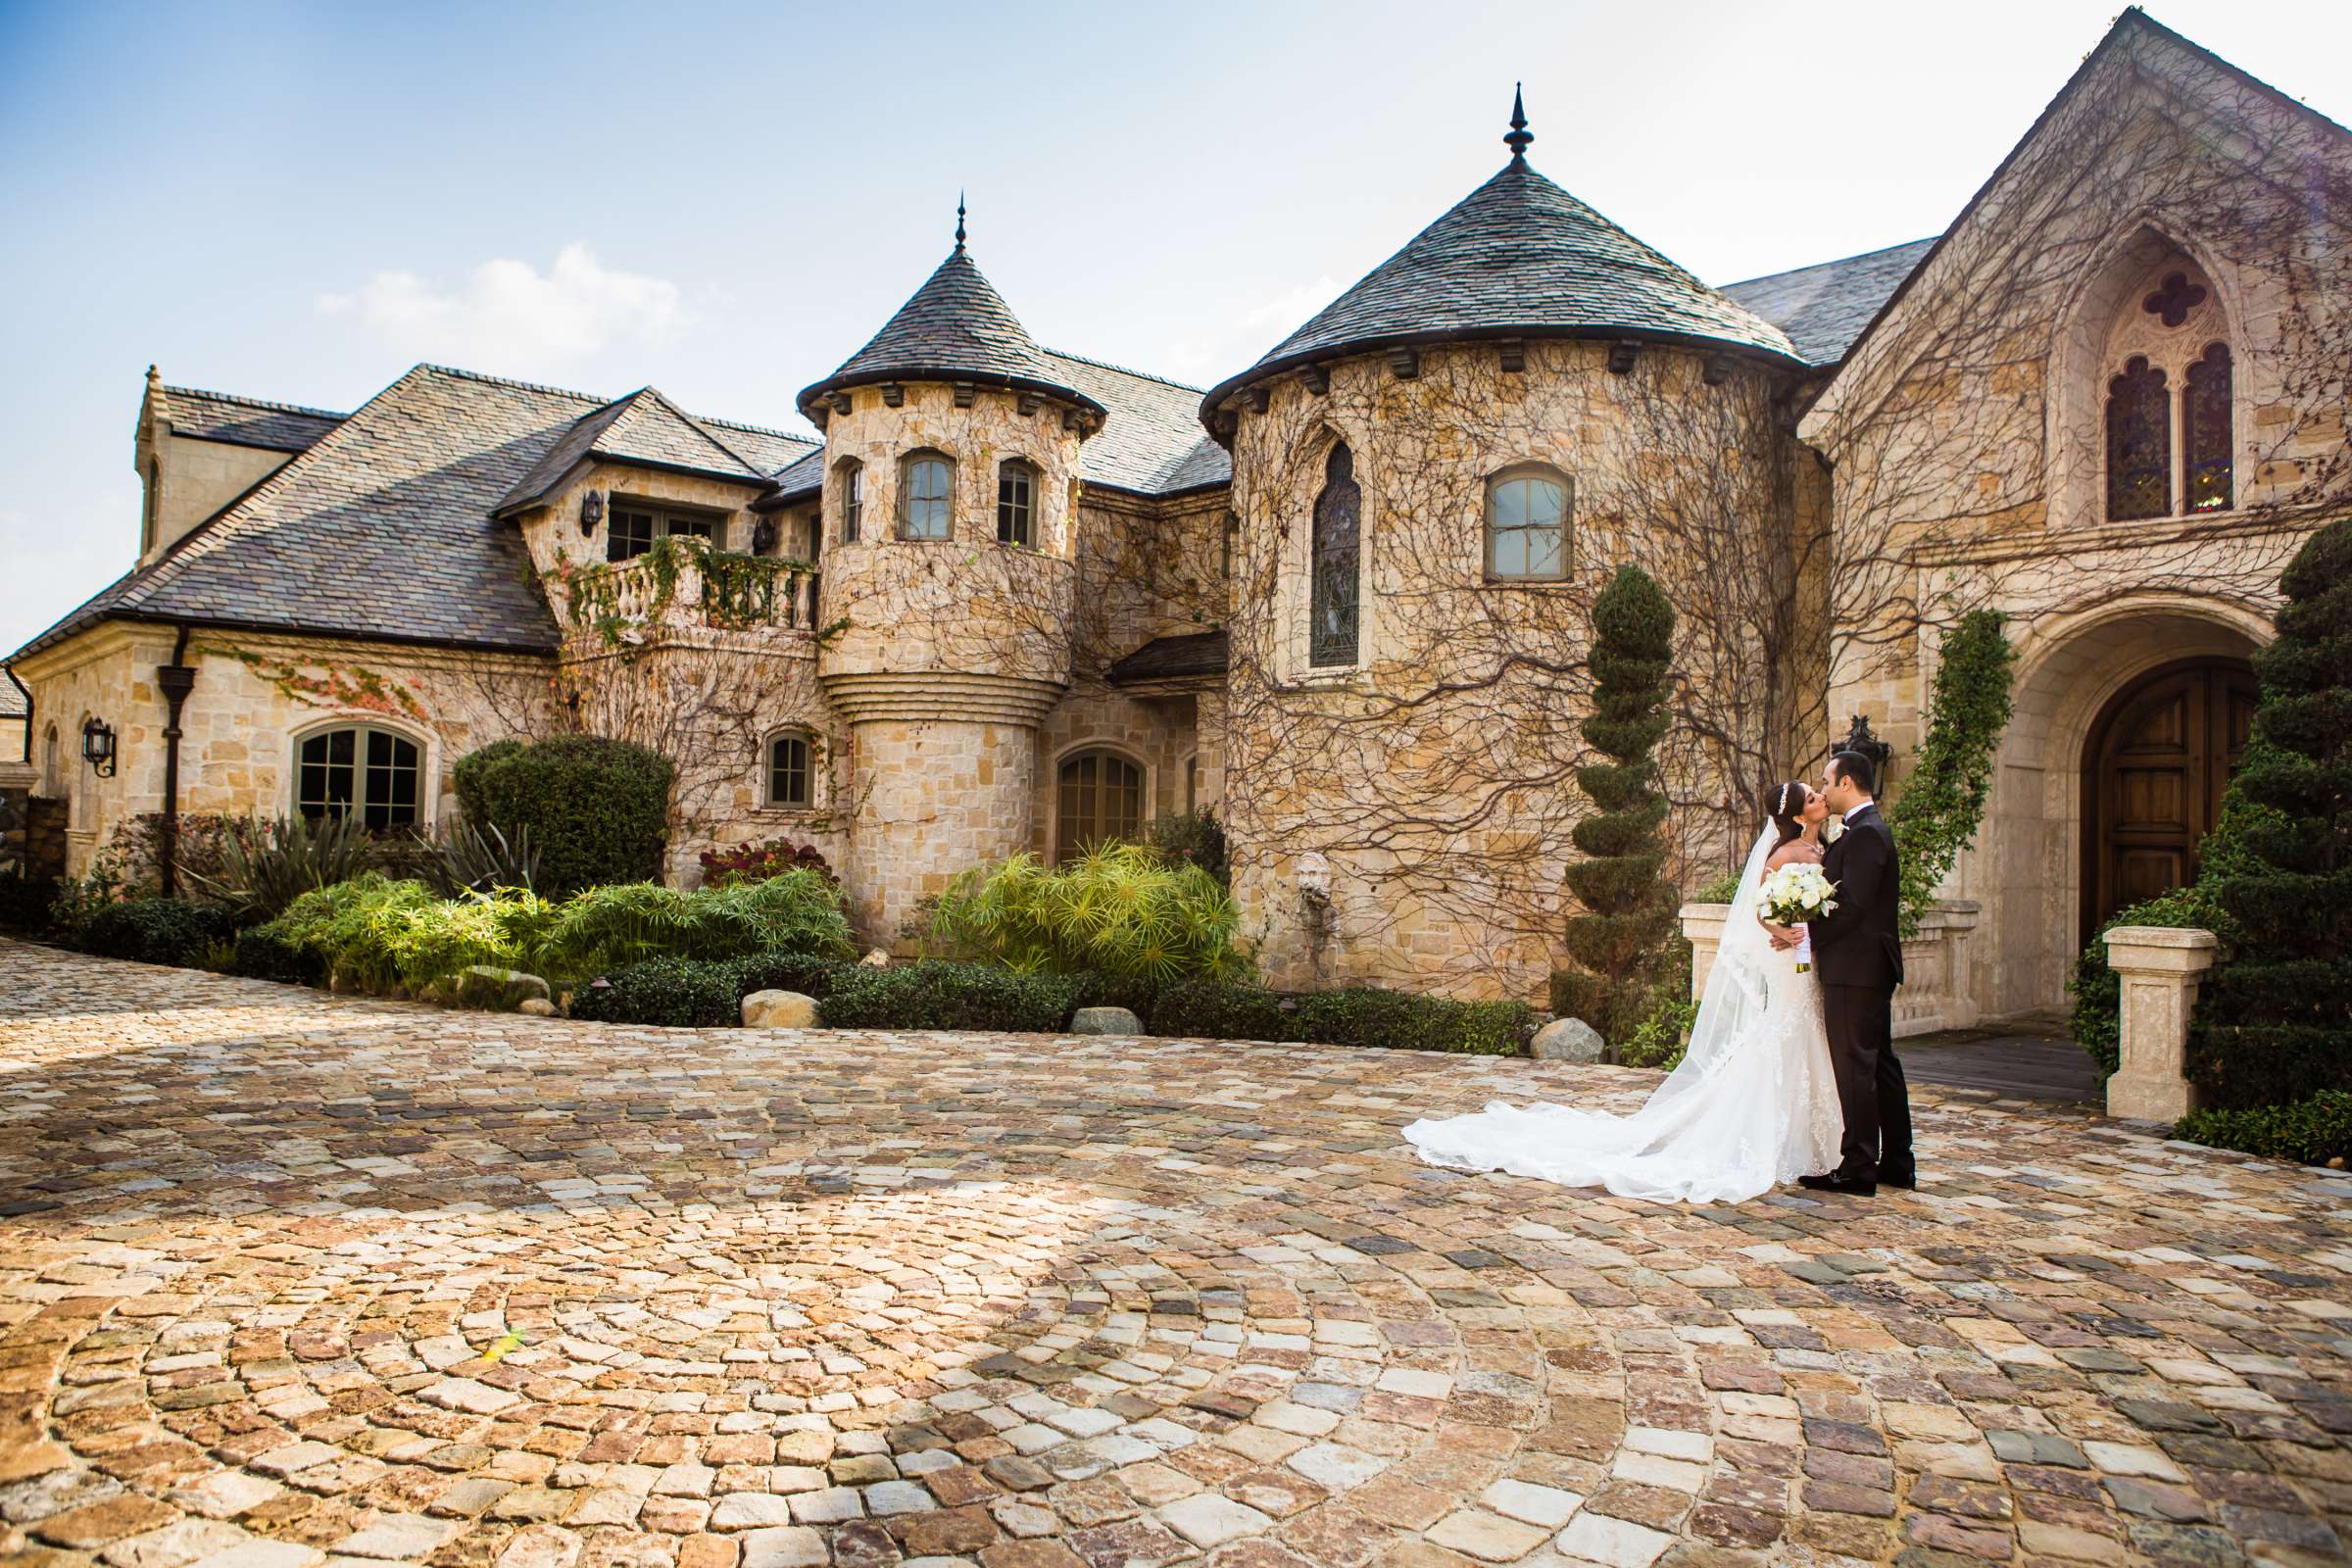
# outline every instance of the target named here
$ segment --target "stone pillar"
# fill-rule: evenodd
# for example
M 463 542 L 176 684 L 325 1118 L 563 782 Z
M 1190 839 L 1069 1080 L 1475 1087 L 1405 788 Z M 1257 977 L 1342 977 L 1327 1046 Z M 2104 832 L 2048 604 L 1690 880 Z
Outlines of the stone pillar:
M 2183 1072 L 2190 1016 L 2203 973 L 2214 962 L 2217 940 L 2212 932 L 2196 928 L 2116 927 L 2105 934 L 2109 965 L 2121 976 L 2121 1065 L 2107 1083 L 2108 1111 L 2112 1116 L 2173 1122 L 2197 1106 L 2199 1097 Z
M 1701 999 L 1733 906 L 1726 904 L 1685 904 L 1679 910 L 1683 933 L 1692 946 L 1691 1001 Z

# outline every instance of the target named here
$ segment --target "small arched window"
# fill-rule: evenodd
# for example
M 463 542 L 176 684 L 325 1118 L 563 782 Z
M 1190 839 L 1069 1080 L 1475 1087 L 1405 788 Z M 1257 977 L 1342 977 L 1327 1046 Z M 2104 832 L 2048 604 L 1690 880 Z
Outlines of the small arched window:
M 1314 504 L 1310 552 L 1309 662 L 1315 666 L 1346 666 L 1358 661 L 1360 574 L 1360 489 L 1352 474 L 1352 454 L 1344 442 L 1335 446 L 1326 462 L 1326 481 Z
M 2231 357 L 2228 344 L 2215 342 L 2186 369 L 2181 407 L 2182 487 L 2186 513 L 2228 512 L 2233 504 L 2233 441 Z
M 420 749 L 415 742 L 396 732 L 369 725 L 351 725 L 314 732 L 297 742 L 294 803 L 297 810 L 310 817 L 357 815 L 367 828 L 375 831 L 414 825 L 419 820 Z
M 2165 371 L 2151 366 L 2145 357 L 2133 356 L 2109 382 L 2106 415 L 2107 515 L 2110 520 L 2129 520 L 2166 516 L 2170 512 L 2170 400 Z
M 839 520 L 839 537 L 843 543 L 856 543 L 859 539 L 864 501 L 863 466 L 855 459 L 846 459 L 836 466 L 836 490 Z
M 950 537 L 953 464 L 945 455 L 934 452 L 920 452 L 909 455 L 903 464 L 900 537 L 914 540 L 943 540 Z
M 65 790 L 65 776 L 61 732 L 54 722 L 47 727 L 43 745 L 41 794 L 52 799 L 61 797 Z
M 787 731 L 772 737 L 768 743 L 766 762 L 768 807 L 786 808 L 805 808 L 813 806 L 814 782 L 811 740 L 805 732 Z
M 1143 818 L 1144 771 L 1140 765 L 1114 753 L 1097 750 L 1074 755 L 1059 764 L 1056 860 L 1072 859 L 1094 845 L 1136 838 Z
M 1542 465 L 1526 465 L 1506 469 L 1490 479 L 1487 488 L 1485 569 L 1491 578 L 1514 580 L 1558 580 L 1566 575 L 1568 531 L 1573 486 L 1568 476 Z
M 1011 459 L 1000 466 L 997 508 L 997 536 L 1000 543 L 1030 547 L 1036 545 L 1035 505 L 1039 490 L 1037 469 L 1024 460 Z

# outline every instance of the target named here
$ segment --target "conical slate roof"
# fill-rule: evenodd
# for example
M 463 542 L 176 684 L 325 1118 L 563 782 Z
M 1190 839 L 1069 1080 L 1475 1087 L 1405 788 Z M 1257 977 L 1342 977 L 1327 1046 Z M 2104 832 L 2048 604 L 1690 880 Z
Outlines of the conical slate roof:
M 1100 412 L 1102 406 L 1070 385 L 1064 370 L 1038 348 L 1007 305 L 980 271 L 960 240 L 953 252 L 868 343 L 827 377 L 804 390 L 798 400 L 806 413 L 825 394 L 848 387 L 893 380 L 957 380 L 1036 391 Z
M 1239 386 L 1293 366 L 1397 345 L 1461 338 L 1614 336 L 1699 340 L 1787 361 L 1800 359 L 1784 332 L 1701 281 L 1515 157 L 1508 165 L 1243 373 L 1214 388 L 1203 401 L 1204 414 Z

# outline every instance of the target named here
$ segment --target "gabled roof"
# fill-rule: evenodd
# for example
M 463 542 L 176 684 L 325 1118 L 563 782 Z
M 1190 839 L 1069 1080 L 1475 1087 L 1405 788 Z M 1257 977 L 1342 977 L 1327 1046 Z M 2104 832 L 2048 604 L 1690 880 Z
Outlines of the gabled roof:
M 492 509 L 599 401 L 585 395 L 419 365 L 144 568 L 128 572 L 27 644 L 16 658 L 51 645 L 103 618 L 146 619 L 536 652 L 553 650 L 559 638 L 518 529 L 492 517 Z
M 966 380 L 993 386 L 1033 390 L 1100 410 L 1100 405 L 1064 380 L 1052 359 L 1039 350 L 1010 309 L 975 266 L 959 237 L 956 247 L 875 336 L 829 376 L 803 390 L 798 401 L 804 412 L 810 412 L 823 394 L 848 387 L 893 380 Z
M 822 447 L 817 447 L 777 472 L 772 479 L 775 488 L 756 505 L 757 510 L 771 511 L 814 496 L 821 491 L 824 464 Z
M 1413 343 L 1495 337 L 1622 336 L 1705 341 L 1782 361 L 1799 358 L 1781 330 L 1708 286 L 1516 158 L 1244 372 L 1211 389 L 1202 414 L 1243 384 L 1305 363 Z
M 764 485 L 769 474 L 650 386 L 582 416 L 499 504 L 494 514 L 506 516 L 539 504 L 580 466 L 597 459 Z
M 2125 9 L 2030 127 L 1966 203 L 1950 226 L 1933 242 L 1845 348 L 1845 357 L 1850 363 L 1856 351 L 1888 319 L 1944 248 L 1957 235 L 2030 147 L 2113 53 L 2147 41 L 2178 50 L 2227 74 L 2278 106 L 2340 137 L 2352 132 L 2316 110 L 2153 20 L 2135 4 Z M 1817 416 L 1834 405 L 1845 378 L 1835 378 L 1814 407 Z
M 1808 364 L 1825 367 L 1838 363 L 1871 319 L 1936 242 L 1933 237 L 1855 256 L 1722 286 L 1721 292 L 1782 329 Z
M 206 390 L 164 385 L 151 380 L 152 396 L 161 403 L 160 413 L 178 436 L 293 453 L 308 449 L 347 416 L 341 414 Z

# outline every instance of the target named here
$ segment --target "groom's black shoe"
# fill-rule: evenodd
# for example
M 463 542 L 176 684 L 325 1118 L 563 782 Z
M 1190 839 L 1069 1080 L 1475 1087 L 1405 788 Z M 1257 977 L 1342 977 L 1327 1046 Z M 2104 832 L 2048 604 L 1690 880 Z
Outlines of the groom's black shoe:
M 1918 1185 L 1916 1171 L 1908 1172 L 1898 1175 L 1890 1175 L 1882 1170 L 1877 1184 L 1914 1192 Z
M 1875 1196 L 1878 1184 L 1874 1179 L 1842 1176 L 1835 1173 L 1816 1175 L 1806 1175 L 1799 1178 L 1800 1186 L 1813 1191 L 1859 1196 Z

